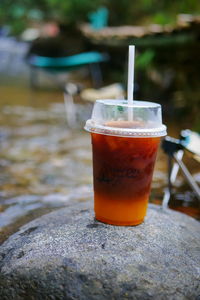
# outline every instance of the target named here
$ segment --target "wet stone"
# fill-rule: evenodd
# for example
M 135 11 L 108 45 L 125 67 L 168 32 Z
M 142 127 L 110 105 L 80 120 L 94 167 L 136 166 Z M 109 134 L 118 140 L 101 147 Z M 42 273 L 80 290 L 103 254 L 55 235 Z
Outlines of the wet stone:
M 92 205 L 92 200 L 88 202 L 80 203 L 63 208 L 46 215 L 27 224 L 9 238 L 0 248 L 0 300 L 42 299 L 77 299 L 84 300 L 127 299 L 184 300 L 199 299 L 200 291 L 200 223 L 193 219 L 180 213 L 169 210 L 162 210 L 157 206 L 150 204 L 145 222 L 139 226 L 133 227 L 120 227 L 107 225 L 94 220 Z

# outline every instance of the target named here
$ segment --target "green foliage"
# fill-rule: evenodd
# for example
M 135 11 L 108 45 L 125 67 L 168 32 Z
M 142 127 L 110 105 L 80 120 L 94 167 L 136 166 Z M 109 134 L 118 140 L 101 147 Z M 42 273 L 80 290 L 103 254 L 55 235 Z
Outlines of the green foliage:
M 144 69 L 144 70 L 148 68 L 151 64 L 155 56 L 155 52 L 152 50 L 147 50 L 141 53 L 142 54 L 137 55 L 136 62 L 136 68 L 141 69 L 141 70 Z
M 93 11 L 97 10 L 101 6 L 106 6 L 109 10 L 109 25 L 113 26 L 131 24 L 129 25 L 144 24 L 154 22 L 160 24 L 174 23 L 177 14 L 182 13 L 189 13 L 200 14 L 200 1 L 194 0 L 166 1 L 168 0 L 142 0 L 138 1 L 128 0 L 52 0 L 0 0 L 0 24 L 9 24 L 15 27 L 19 30 L 27 23 L 28 19 L 33 18 L 37 19 L 38 15 L 44 19 L 51 19 L 53 18 L 68 23 L 74 23 L 88 21 L 88 14 Z M 30 11 L 38 12 L 38 14 L 30 13 Z
M 153 18 L 154 23 L 162 25 L 169 24 L 171 24 L 175 22 L 174 16 L 175 18 L 175 16 L 165 13 L 163 13 L 159 12 L 155 14 Z

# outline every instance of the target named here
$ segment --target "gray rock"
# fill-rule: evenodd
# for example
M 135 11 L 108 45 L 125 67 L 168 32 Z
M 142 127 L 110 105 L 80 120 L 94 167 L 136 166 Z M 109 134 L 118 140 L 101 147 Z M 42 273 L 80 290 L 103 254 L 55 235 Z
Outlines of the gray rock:
M 146 219 L 142 225 L 135 227 L 123 227 L 111 226 L 95 221 L 91 207 L 92 202 L 79 204 L 50 213 L 23 226 L 20 231 L 13 235 L 1 246 L 0 255 L 0 300 L 9 300 L 33 299 L 42 300 L 48 299 L 89 300 L 120 300 L 124 299 L 141 300 L 193 299 L 197 300 L 200 295 L 200 223 L 185 215 L 169 210 L 163 211 L 155 205 L 150 205 Z

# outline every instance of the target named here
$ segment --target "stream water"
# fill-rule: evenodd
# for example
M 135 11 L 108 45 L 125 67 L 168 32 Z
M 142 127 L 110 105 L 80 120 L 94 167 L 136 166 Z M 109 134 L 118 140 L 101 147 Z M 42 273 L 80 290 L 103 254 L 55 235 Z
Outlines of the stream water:
M 48 90 L 38 90 L 32 91 L 28 86 L 28 82 L 14 80 L 16 83 L 3 79 L 0 85 L 0 107 L 1 111 L 0 120 L 0 242 L 4 241 L 8 236 L 14 232 L 22 225 L 38 217 L 51 211 L 78 201 L 84 201 L 92 198 L 92 166 L 90 136 L 82 128 L 85 120 L 89 117 L 91 110 L 91 105 L 78 104 L 79 118 L 77 128 L 70 128 L 67 122 L 62 93 L 56 89 Z M 180 175 L 174 188 L 175 196 L 170 200 L 169 207 L 181 211 L 200 220 L 200 213 L 199 204 L 194 194 Z M 155 169 L 150 201 L 157 204 L 161 204 L 165 187 L 167 183 L 167 158 L 160 148 Z M 186 156 L 186 163 L 189 163 L 190 170 L 198 182 L 200 182 L 199 164 L 192 159 Z M 182 125 L 168 122 L 168 133 L 176 138 Z

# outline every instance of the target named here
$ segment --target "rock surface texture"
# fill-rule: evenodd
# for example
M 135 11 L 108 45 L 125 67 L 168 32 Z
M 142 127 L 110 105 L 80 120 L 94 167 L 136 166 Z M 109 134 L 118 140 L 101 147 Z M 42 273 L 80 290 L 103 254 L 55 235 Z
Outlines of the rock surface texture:
M 33 299 L 42 300 L 50 299 L 83 300 L 120 300 L 124 299 L 139 300 L 158 300 L 177 299 L 200 300 L 200 223 L 191 218 L 179 213 L 169 210 L 163 211 L 155 205 L 149 205 L 148 214 L 144 223 L 136 227 L 123 227 L 111 226 L 95 221 L 92 210 L 92 202 L 87 202 L 59 210 L 37 219 L 22 227 L 20 231 L 11 236 L 0 248 L 0 300 L 9 300 Z

